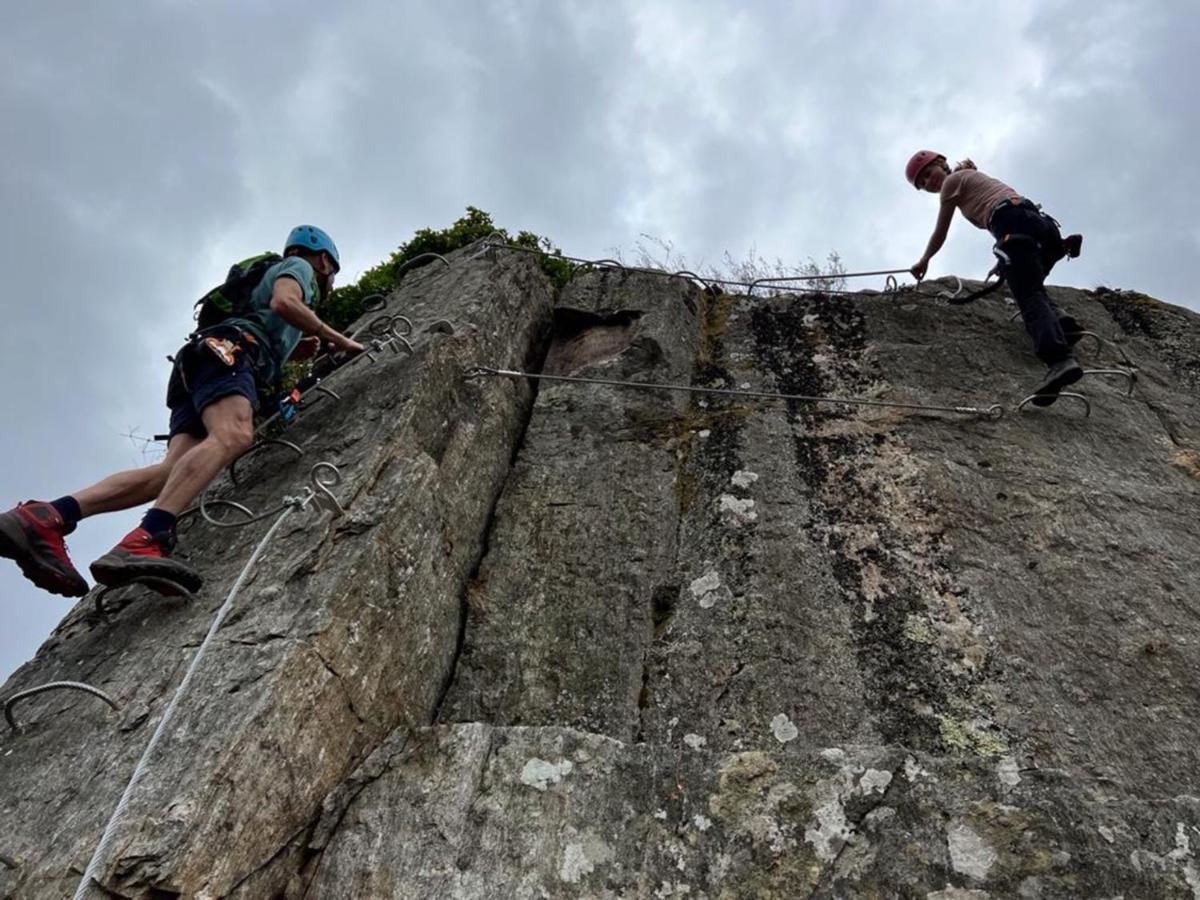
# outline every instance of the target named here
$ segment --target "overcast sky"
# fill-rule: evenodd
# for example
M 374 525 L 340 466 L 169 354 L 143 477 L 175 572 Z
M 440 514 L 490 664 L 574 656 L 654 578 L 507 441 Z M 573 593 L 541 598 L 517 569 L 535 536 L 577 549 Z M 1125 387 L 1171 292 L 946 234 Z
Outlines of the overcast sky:
M 1194 1 L 900 2 L 718 2 L 673 0 L 504 2 L 91 2 L 13 4 L 0 31 L 0 257 L 5 278 L 0 335 L 0 508 L 28 498 L 51 499 L 145 460 L 126 432 L 148 436 L 166 429 L 166 360 L 189 331 L 191 304 L 235 260 L 279 245 L 290 226 L 307 221 L 328 229 L 341 249 L 346 284 L 421 227 L 449 225 L 469 203 L 489 211 L 503 227 L 547 234 L 569 254 L 594 257 L 630 250 L 643 232 L 671 241 L 693 267 L 750 251 L 798 262 L 837 250 L 850 270 L 907 267 L 920 256 L 936 216 L 936 199 L 908 187 L 902 169 L 912 150 L 927 147 L 974 160 L 1086 236 L 1084 257 L 1054 271 L 1057 284 L 1127 287 L 1200 310 L 1192 272 L 1200 237 L 1196 214 L 1200 8 Z M 67 600 L 36 591 L 8 561 L 0 560 L 0 677 L 28 658 L 70 606 Z M 930 273 L 981 277 L 990 266 L 989 238 L 958 218 Z M 138 520 L 134 511 L 85 521 L 69 542 L 81 572 Z

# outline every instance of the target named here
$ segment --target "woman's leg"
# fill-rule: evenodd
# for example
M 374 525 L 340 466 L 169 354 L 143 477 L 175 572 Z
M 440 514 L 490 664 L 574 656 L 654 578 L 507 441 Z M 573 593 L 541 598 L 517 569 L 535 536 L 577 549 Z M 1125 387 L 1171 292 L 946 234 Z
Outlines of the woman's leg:
M 1003 255 L 1005 275 L 1022 314 L 1026 329 L 1032 340 L 1036 354 L 1047 366 L 1053 365 L 1070 356 L 1070 349 L 1058 319 L 1062 312 L 1050 300 L 1044 289 L 1045 271 L 1042 262 L 1043 247 L 1042 240 L 1047 237 L 1040 213 L 1022 208 L 1007 208 L 997 212 L 993 222 L 993 234 L 998 238 L 997 253 Z

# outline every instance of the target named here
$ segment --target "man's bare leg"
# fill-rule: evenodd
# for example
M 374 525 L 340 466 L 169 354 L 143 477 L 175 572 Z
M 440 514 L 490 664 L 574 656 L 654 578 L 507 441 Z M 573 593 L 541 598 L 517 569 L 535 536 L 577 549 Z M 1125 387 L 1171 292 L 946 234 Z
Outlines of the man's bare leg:
M 72 530 L 78 518 L 137 506 L 151 501 L 165 484 L 171 469 L 188 451 L 200 443 L 200 439 L 181 433 L 172 438 L 165 457 L 159 463 L 114 474 L 91 486 L 63 498 L 74 502 L 78 509 L 62 513 L 51 504 L 36 502 L 0 515 L 0 555 L 14 559 L 27 577 L 40 587 L 63 596 L 84 596 L 89 587 L 71 561 L 63 537 Z
M 125 536 L 116 547 L 92 563 L 91 572 L 98 582 L 111 586 L 126 583 L 137 577 L 153 577 L 194 592 L 204 584 L 199 572 L 173 557 L 175 517 L 206 489 L 218 472 L 253 444 L 253 411 L 250 401 L 241 395 L 229 395 L 206 407 L 200 414 L 209 435 L 185 451 L 171 467 L 158 496 L 138 527 Z
M 155 464 L 114 474 L 93 485 L 72 494 L 78 503 L 83 517 L 114 511 L 127 509 L 150 502 L 162 491 L 171 471 L 184 455 L 200 443 L 200 438 L 182 432 L 171 439 L 165 457 Z
M 249 400 L 240 395 L 229 395 L 206 407 L 200 415 L 208 433 L 206 438 L 187 450 L 171 468 L 154 502 L 154 507 L 178 515 L 206 488 L 221 470 L 253 444 L 253 409 Z

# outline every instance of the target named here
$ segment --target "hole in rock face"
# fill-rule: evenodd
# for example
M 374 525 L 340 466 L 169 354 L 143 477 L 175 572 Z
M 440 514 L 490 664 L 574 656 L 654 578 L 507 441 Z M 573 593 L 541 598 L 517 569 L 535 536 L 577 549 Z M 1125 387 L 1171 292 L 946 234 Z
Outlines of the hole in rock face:
M 621 310 L 597 313 L 567 308 L 559 308 L 554 311 L 554 337 L 543 368 L 546 374 L 568 374 L 590 364 L 617 356 L 630 346 L 636 322 L 643 316 L 639 310 Z
M 662 585 L 655 588 L 652 597 L 652 617 L 655 637 L 659 637 L 668 627 L 675 614 L 680 590 L 679 585 Z

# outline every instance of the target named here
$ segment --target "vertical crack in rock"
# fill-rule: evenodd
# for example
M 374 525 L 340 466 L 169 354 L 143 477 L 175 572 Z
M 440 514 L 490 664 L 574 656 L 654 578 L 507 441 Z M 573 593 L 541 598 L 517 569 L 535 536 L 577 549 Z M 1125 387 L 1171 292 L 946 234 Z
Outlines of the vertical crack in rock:
M 455 651 L 431 714 L 430 724 L 439 724 L 443 707 L 458 675 L 458 667 L 466 642 L 472 594 L 478 588 L 482 566 L 490 551 L 496 525 L 497 506 L 507 487 L 517 460 L 525 446 L 530 423 L 537 405 L 540 383 L 537 379 L 530 379 L 516 388 L 528 391 L 518 434 L 510 453 L 507 471 L 491 499 L 482 532 L 479 550 L 460 595 L 458 626 Z M 525 361 L 525 370 L 534 373 L 542 372 L 552 345 L 549 339 L 535 343 Z
M 455 650 L 430 717 L 430 724 L 438 724 L 441 720 L 442 708 L 458 674 L 458 666 L 466 641 L 470 607 L 470 598 L 479 582 L 480 571 L 490 549 L 495 525 L 496 508 L 512 470 L 512 466 L 523 444 L 536 399 L 536 384 L 532 387 L 530 399 L 517 441 L 509 462 L 509 472 L 499 486 L 491 500 L 483 530 L 479 552 L 473 564 L 467 581 L 460 593 L 457 636 Z
M 295 875 L 302 886 L 299 892 L 301 898 L 307 897 L 326 850 L 340 830 L 346 815 L 362 793 L 388 772 L 394 760 L 408 751 L 416 733 L 411 729 L 401 728 L 391 733 L 348 778 L 339 784 L 324 800 L 320 808 L 304 831 L 307 835 Z
M 677 502 L 672 483 L 677 421 L 685 401 L 678 395 L 603 385 L 543 383 L 517 460 L 496 510 L 489 547 L 467 594 L 468 621 L 457 676 L 441 709 L 439 721 L 495 723 L 501 725 L 560 724 L 634 741 L 641 728 L 640 713 L 648 699 L 644 648 L 654 638 L 656 602 L 666 616 L 672 581 L 662 577 L 674 567 Z M 692 368 L 696 320 L 682 299 L 694 289 L 637 273 L 596 272 L 573 280 L 556 309 L 554 337 L 544 363 L 545 372 L 630 381 L 678 381 Z

